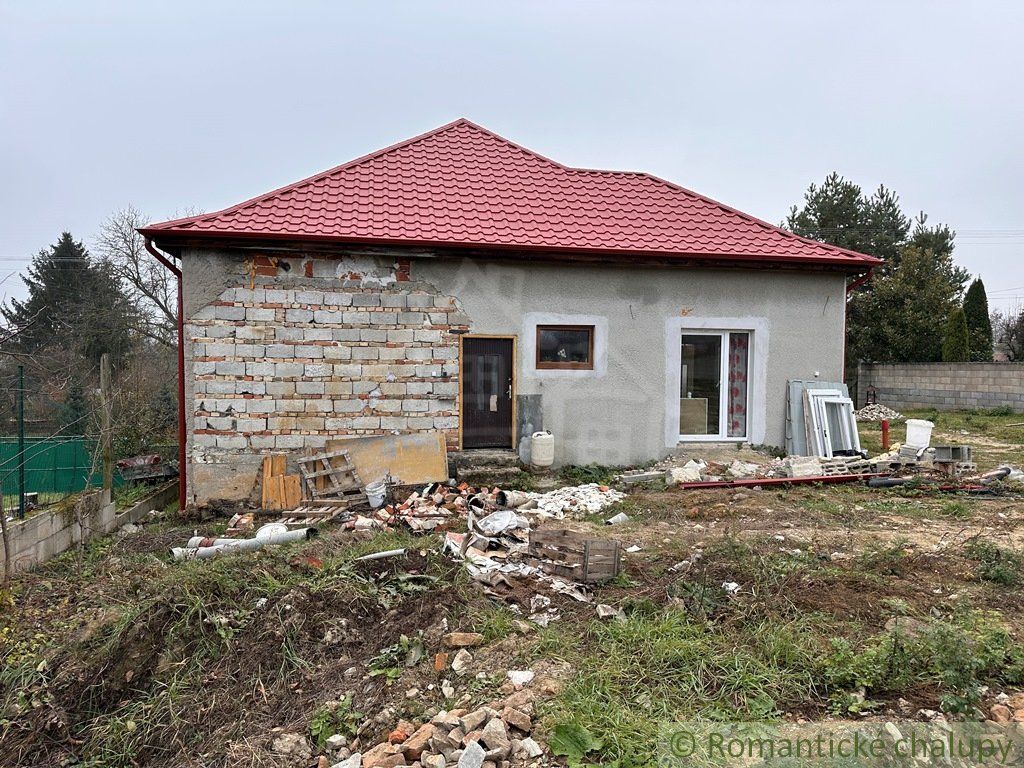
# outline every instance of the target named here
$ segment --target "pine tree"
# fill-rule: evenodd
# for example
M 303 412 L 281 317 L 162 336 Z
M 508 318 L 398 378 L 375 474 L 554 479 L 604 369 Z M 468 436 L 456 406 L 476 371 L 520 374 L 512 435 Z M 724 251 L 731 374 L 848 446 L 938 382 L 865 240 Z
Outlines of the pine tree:
M 70 233 L 64 232 L 56 244 L 36 255 L 23 278 L 28 288 L 28 298 L 23 301 L 12 299 L 9 306 L 0 307 L 0 311 L 9 324 L 19 326 L 30 325 L 16 340 L 17 348 L 34 354 L 52 344 L 75 349 L 90 362 L 97 362 L 102 352 L 110 352 L 115 362 L 129 352 L 132 341 L 131 329 L 132 307 L 109 268 L 103 263 L 94 263 L 81 242 L 75 241 Z
M 56 244 L 38 253 L 22 278 L 28 289 L 28 300 L 11 299 L 10 306 L 4 306 L 0 310 L 8 323 L 15 326 L 32 325 L 17 338 L 17 345 L 24 350 L 34 352 L 58 338 L 67 337 L 72 330 L 67 313 L 68 308 L 80 304 L 80 279 L 91 266 L 87 252 L 81 242 L 76 242 L 68 232 L 64 232 Z
M 993 333 L 984 284 L 980 277 L 972 282 L 965 295 L 963 306 L 968 330 L 971 353 L 971 359 L 978 362 L 991 361 L 993 356 Z
M 873 278 L 847 297 L 846 369 L 855 372 L 857 361 L 896 362 L 937 362 L 942 356 L 942 327 L 947 316 L 958 304 L 969 274 L 953 262 L 954 232 L 945 225 L 930 226 L 924 213 L 912 220 L 903 213 L 898 196 L 881 185 L 871 197 L 864 194 L 859 186 L 832 172 L 821 185 L 811 184 L 800 207 L 794 206 L 783 225 L 799 235 L 882 258 L 886 263 L 875 268 Z
M 958 307 L 951 312 L 947 321 L 942 346 L 942 362 L 966 362 L 970 360 L 970 351 L 968 329 L 964 310 Z

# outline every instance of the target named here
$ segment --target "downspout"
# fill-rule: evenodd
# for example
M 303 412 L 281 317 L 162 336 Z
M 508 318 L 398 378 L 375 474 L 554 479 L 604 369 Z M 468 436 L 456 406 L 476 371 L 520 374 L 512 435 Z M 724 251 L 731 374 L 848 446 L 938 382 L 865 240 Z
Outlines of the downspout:
M 185 385 L 183 306 L 182 271 L 169 258 L 154 247 L 150 238 L 145 236 L 144 241 L 146 250 L 152 255 L 175 276 L 177 284 L 177 326 L 178 348 L 178 437 L 179 443 L 178 452 L 179 474 L 179 510 L 186 508 L 186 418 Z
M 869 268 L 866 273 L 846 286 L 846 295 L 848 296 L 853 291 L 867 283 L 873 275 L 873 268 Z M 843 331 L 844 349 L 845 351 L 846 336 L 847 310 L 844 306 L 843 325 Z M 842 372 L 842 380 L 846 382 L 846 356 L 844 351 L 843 367 Z
M 873 275 L 873 268 L 871 268 L 862 276 L 847 285 L 846 292 L 848 294 L 867 283 Z

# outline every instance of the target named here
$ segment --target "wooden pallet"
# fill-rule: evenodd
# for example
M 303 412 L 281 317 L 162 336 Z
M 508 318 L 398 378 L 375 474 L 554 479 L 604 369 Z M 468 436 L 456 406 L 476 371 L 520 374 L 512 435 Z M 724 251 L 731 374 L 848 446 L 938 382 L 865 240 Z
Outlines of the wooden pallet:
M 325 497 L 340 497 L 362 491 L 362 483 L 350 460 L 348 452 L 344 450 L 335 450 L 299 458 L 297 462 L 306 487 L 307 498 L 318 499 Z
M 609 539 L 589 538 L 567 530 L 535 530 L 530 532 L 529 557 L 537 562 L 540 568 L 554 575 L 566 577 L 583 584 L 596 583 L 614 578 L 621 571 L 621 544 L 616 540 Z
M 284 510 L 296 507 L 301 502 L 301 481 L 299 475 L 286 475 L 287 461 L 287 456 L 282 453 L 264 457 L 262 479 L 262 508 L 270 510 Z
M 331 522 L 339 518 L 346 518 L 351 516 L 347 505 L 333 505 L 329 507 L 315 507 L 303 505 L 284 513 L 276 522 L 285 524 L 292 527 L 306 527 Z

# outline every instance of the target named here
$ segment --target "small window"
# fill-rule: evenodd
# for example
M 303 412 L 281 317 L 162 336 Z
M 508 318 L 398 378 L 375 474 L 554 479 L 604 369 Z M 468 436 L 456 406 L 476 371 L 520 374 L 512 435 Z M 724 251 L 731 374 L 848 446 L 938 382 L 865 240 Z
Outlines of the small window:
M 536 369 L 592 370 L 594 366 L 593 356 L 594 344 L 594 326 L 546 325 L 538 325 L 537 329 L 536 350 Z

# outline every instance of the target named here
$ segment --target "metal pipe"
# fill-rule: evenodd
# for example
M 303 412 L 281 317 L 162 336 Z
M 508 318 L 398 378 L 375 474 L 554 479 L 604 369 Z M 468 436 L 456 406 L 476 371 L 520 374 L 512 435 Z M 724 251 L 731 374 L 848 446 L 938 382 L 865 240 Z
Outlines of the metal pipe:
M 19 498 L 18 517 L 22 519 L 26 516 L 25 460 L 25 439 L 24 406 L 25 391 L 24 376 L 24 365 L 18 365 L 18 398 L 17 403 L 18 425 L 18 480 Z
M 881 421 L 882 450 L 887 452 L 890 448 L 890 425 L 889 420 L 885 419 Z
M 186 436 L 187 432 L 186 424 L 185 382 L 183 308 L 182 271 L 165 256 L 154 247 L 151 240 L 148 236 L 144 236 L 145 249 L 152 255 L 175 276 L 177 285 L 177 300 L 178 374 L 178 433 L 179 447 L 178 451 L 179 471 L 179 509 L 183 510 L 186 505 Z
M 848 294 L 854 290 L 862 286 L 870 280 L 873 275 L 873 268 L 870 268 L 864 275 L 847 285 L 846 290 Z
M 694 489 L 740 487 L 776 485 L 810 484 L 814 483 L 833 484 L 857 482 L 872 475 L 838 475 L 834 476 L 819 476 L 786 478 L 740 479 L 728 481 L 708 481 L 680 483 L 677 487 L 684 490 Z

